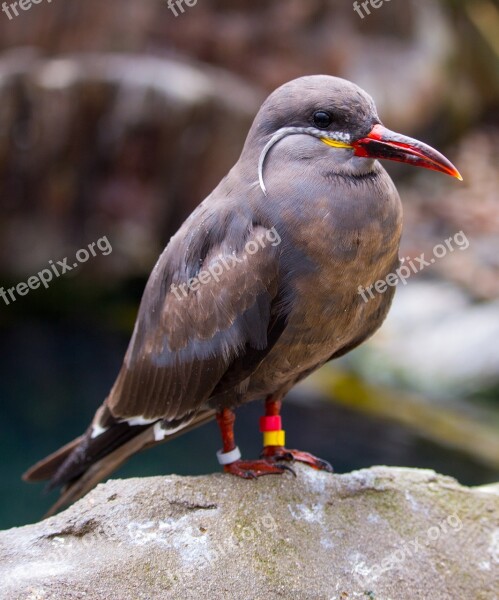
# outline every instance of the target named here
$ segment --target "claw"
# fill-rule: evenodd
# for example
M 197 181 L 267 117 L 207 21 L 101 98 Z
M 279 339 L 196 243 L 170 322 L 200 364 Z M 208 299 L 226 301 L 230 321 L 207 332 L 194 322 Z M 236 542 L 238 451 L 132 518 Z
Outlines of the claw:
M 279 465 L 281 468 L 291 473 L 295 478 L 297 477 L 296 473 L 294 469 L 287 465 L 281 465 L 283 464 Z
M 239 460 L 224 466 L 224 472 L 247 479 L 253 479 L 264 475 L 277 474 L 281 474 L 286 471 L 290 471 L 296 477 L 294 470 L 287 465 L 278 465 L 274 460 L 261 459 L 257 460 Z
M 309 453 L 297 450 L 292 450 L 279 446 L 266 446 L 262 452 L 261 456 L 271 461 L 276 462 L 283 460 L 301 462 L 310 466 L 318 470 L 322 470 L 330 473 L 334 472 L 333 468 L 330 463 Z

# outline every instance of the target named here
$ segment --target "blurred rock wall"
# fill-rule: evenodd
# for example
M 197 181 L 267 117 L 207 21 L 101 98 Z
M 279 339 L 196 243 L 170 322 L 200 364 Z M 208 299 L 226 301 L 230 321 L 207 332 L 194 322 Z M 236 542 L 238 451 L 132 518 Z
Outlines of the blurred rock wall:
M 119 251 L 99 265 L 89 263 L 86 272 L 102 268 L 105 275 L 146 274 L 163 246 L 187 214 L 212 189 L 238 157 L 247 129 L 265 93 L 295 76 L 321 72 L 348 77 L 366 88 L 375 98 L 385 124 L 440 144 L 455 139 L 460 130 L 487 113 L 497 87 L 484 69 L 487 93 L 481 93 L 467 40 L 476 38 L 486 65 L 491 52 L 486 37 L 479 35 L 483 17 L 462 8 L 456 11 L 453 2 L 436 3 L 431 0 L 407 0 L 390 2 L 361 19 L 349 1 L 311 0 L 202 0 L 175 18 L 165 0 L 109 0 L 66 0 L 49 4 L 42 2 L 11 20 L 0 13 L 0 272 L 14 276 L 27 275 L 106 234 Z M 459 59 L 464 52 L 467 64 Z
M 244 137 L 261 98 L 253 89 L 231 75 L 181 62 L 140 55 L 114 54 L 82 54 L 46 59 L 31 51 L 17 50 L 0 62 L 0 126 L 4 134 L 0 141 L 0 195 L 1 201 L 0 270 L 14 274 L 30 274 L 45 266 L 49 259 L 59 259 L 106 235 L 115 250 L 108 260 L 89 263 L 87 269 L 122 275 L 147 273 L 168 239 L 185 217 L 216 184 L 238 156 Z

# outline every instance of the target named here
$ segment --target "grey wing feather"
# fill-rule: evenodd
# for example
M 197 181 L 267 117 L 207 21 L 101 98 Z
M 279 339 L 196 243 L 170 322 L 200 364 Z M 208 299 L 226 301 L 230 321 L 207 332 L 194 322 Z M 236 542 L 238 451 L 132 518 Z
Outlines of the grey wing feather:
M 145 419 L 177 420 L 196 411 L 203 406 L 228 369 L 239 359 L 243 359 L 248 348 L 264 351 L 268 344 L 268 329 L 273 317 L 272 306 L 278 292 L 278 278 L 279 262 L 276 247 L 259 245 L 256 252 L 249 254 L 239 239 L 237 248 L 232 244 L 230 232 L 222 239 L 198 245 L 205 255 L 193 253 L 191 263 L 197 263 L 198 269 L 192 269 L 188 262 L 175 269 L 171 257 L 186 256 L 186 250 L 181 246 L 189 243 L 181 229 L 160 259 L 150 278 L 143 299 L 132 339 L 120 374 L 106 403 L 113 416 L 121 419 L 141 416 Z M 267 230 L 261 226 L 254 226 L 250 223 L 242 241 L 259 243 Z M 198 277 L 204 271 L 203 281 L 195 291 L 178 288 L 189 277 Z

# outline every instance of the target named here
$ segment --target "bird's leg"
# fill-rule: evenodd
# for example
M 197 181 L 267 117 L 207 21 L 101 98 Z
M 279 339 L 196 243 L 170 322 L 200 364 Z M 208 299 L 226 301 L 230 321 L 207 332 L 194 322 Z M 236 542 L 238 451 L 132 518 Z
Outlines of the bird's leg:
M 276 399 L 270 395 L 266 400 L 265 405 L 265 416 L 260 418 L 260 429 L 264 436 L 264 447 L 260 457 L 276 461 L 282 460 L 302 462 L 316 469 L 333 472 L 332 466 L 326 461 L 303 451 L 287 449 L 285 446 L 285 433 L 281 427 L 281 421 L 280 412 L 282 403 L 280 399 Z
M 275 460 L 271 460 L 264 458 L 251 461 L 245 461 L 241 460 L 241 453 L 235 443 L 234 434 L 234 427 L 235 415 L 232 410 L 225 408 L 218 412 L 216 416 L 221 432 L 223 446 L 221 450 L 217 452 L 217 457 L 219 462 L 223 467 L 225 472 L 245 478 L 249 479 L 270 474 L 281 474 L 286 471 L 294 472 L 287 465 L 278 465 Z

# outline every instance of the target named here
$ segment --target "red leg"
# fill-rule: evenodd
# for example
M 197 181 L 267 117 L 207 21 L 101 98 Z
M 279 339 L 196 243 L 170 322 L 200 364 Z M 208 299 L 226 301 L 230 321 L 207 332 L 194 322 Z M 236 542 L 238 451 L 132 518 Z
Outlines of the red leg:
M 244 461 L 239 458 L 228 464 L 223 464 L 224 471 L 241 477 L 250 479 L 269 474 L 281 474 L 286 471 L 293 471 L 287 465 L 278 466 L 274 460 L 270 460 L 263 458 L 251 461 Z M 222 451 L 225 455 L 237 449 L 234 438 L 234 428 L 235 415 L 233 411 L 229 409 L 224 409 L 217 413 L 217 419 L 221 432 L 223 446 Z
M 306 452 L 288 449 L 283 446 L 277 446 L 269 445 L 264 447 L 260 457 L 273 461 L 294 461 L 301 462 L 319 470 L 323 470 L 329 472 L 333 472 L 332 466 L 326 461 Z M 282 403 L 280 399 L 275 399 L 271 396 L 266 399 L 265 408 L 265 416 L 279 416 Z

